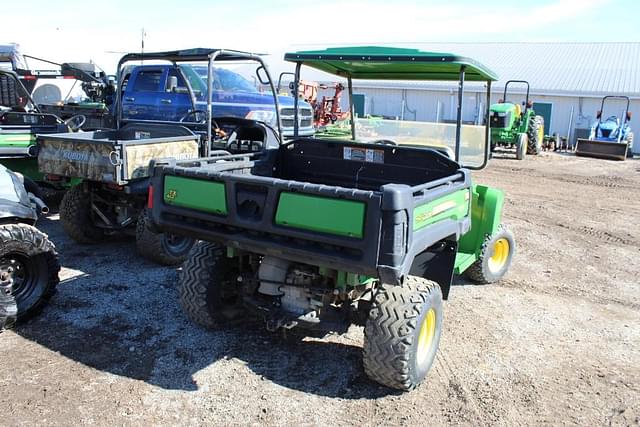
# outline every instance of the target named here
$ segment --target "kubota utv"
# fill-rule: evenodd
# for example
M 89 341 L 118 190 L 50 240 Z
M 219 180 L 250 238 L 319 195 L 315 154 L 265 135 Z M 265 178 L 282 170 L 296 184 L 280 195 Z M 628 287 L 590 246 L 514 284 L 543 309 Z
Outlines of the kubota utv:
M 491 151 L 494 152 L 496 147 L 514 149 L 516 158 L 521 161 L 526 154 L 537 155 L 541 151 L 544 138 L 544 118 L 536 114 L 529 99 L 530 84 L 526 81 L 518 80 L 510 80 L 505 83 L 503 97 L 497 104 L 490 105 Z M 507 102 L 508 86 L 515 83 L 526 85 L 526 99 L 523 104 Z

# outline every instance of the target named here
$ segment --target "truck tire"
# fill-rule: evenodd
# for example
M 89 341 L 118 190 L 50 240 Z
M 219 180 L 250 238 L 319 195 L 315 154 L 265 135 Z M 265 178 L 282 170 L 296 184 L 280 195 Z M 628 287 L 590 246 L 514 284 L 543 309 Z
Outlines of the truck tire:
M 510 267 L 516 248 L 513 235 L 504 225 L 500 225 L 494 234 L 486 237 L 482 247 L 480 255 L 477 261 L 468 268 L 464 273 L 467 278 L 479 284 L 489 284 L 499 281 L 506 273 Z
M 225 248 L 209 242 L 200 241 L 195 244 L 183 266 L 178 285 L 180 303 L 184 311 L 193 322 L 205 328 L 213 328 L 228 322 L 238 314 L 239 299 L 236 291 L 237 269 L 232 259 L 226 257 Z
M 91 201 L 88 193 L 84 191 L 81 185 L 76 185 L 68 190 L 62 199 L 59 209 L 61 223 L 64 230 L 72 239 L 79 243 L 90 244 L 101 240 L 104 236 L 104 231 L 95 226 L 91 218 Z
M 544 118 L 541 116 L 533 116 L 530 118 L 529 125 L 527 135 L 528 135 L 527 154 L 536 155 L 540 153 L 542 149 L 542 145 L 544 138 Z
M 382 285 L 375 296 L 364 331 L 363 363 L 366 374 L 375 381 L 389 387 L 402 390 L 410 390 L 416 387 L 425 377 L 435 358 L 441 334 L 443 317 L 442 294 L 439 284 L 419 277 L 407 276 L 402 286 Z
M 145 208 L 138 217 L 136 225 L 136 244 L 138 253 L 147 259 L 163 265 L 173 266 L 183 263 L 187 258 L 195 240 L 187 237 L 172 235 L 167 233 L 155 232 L 150 228 L 149 224 L 151 220 Z
M 527 150 L 528 138 L 526 133 L 521 133 L 523 134 L 519 134 L 518 139 L 515 146 L 516 148 L 516 159 L 519 160 L 524 160 Z
M 0 226 L 0 275 L 5 283 L 8 278 L 11 285 L 11 293 L 17 306 L 17 321 L 26 320 L 39 312 L 48 302 L 54 293 L 59 281 L 59 274 L 60 266 L 57 253 L 54 245 L 45 234 L 34 227 L 26 224 L 9 224 Z

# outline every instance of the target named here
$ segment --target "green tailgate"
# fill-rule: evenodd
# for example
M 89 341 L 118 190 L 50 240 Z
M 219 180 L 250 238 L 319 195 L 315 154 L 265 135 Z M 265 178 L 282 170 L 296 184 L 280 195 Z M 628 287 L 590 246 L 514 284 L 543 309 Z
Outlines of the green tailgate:
M 363 202 L 307 195 L 289 192 L 281 192 L 275 218 L 275 224 L 296 228 L 350 237 L 362 238 L 364 234 L 364 226 L 366 206 Z
M 460 190 L 427 203 L 416 207 L 413 212 L 413 230 L 415 231 L 434 223 L 447 218 L 458 220 L 462 219 L 469 214 L 469 189 Z
M 201 180 L 175 176 L 165 176 L 164 183 L 164 190 L 163 199 L 166 204 L 174 206 L 188 208 L 224 215 L 228 213 L 227 208 L 225 187 L 224 183 Z

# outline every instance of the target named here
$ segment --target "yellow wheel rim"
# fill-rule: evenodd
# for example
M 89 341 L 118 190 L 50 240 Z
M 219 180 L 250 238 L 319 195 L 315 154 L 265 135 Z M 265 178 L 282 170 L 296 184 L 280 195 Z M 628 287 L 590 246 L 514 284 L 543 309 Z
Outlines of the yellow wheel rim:
M 430 352 L 431 347 L 434 340 L 436 328 L 436 313 L 434 309 L 430 308 L 425 317 L 420 328 L 418 339 L 417 360 L 418 365 L 421 365 L 425 363 Z
M 489 269 L 494 273 L 499 271 L 506 265 L 509 255 L 510 250 L 510 246 L 509 241 L 505 238 L 500 238 L 494 243 L 493 250 L 493 255 L 489 258 L 488 263 Z

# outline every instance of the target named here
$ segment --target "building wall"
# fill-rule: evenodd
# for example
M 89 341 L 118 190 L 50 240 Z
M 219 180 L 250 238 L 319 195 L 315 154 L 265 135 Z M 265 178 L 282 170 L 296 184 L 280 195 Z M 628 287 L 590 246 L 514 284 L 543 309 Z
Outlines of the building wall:
M 428 89 L 395 89 L 360 87 L 354 82 L 354 93 L 364 94 L 366 98 L 366 114 L 381 115 L 405 120 L 434 121 L 455 120 L 457 104 L 457 92 L 456 88 L 438 90 Z M 575 140 L 575 128 L 589 128 L 595 120 L 596 111 L 600 109 L 601 98 L 555 95 L 543 95 L 531 94 L 530 98 L 533 102 L 552 103 L 552 112 L 551 123 L 545 123 L 545 134 L 551 134 L 558 133 L 566 137 L 571 120 L 571 139 Z M 485 94 L 477 90 L 465 91 L 463 110 L 463 121 L 478 121 L 479 108 L 485 109 Z M 636 129 L 634 133 L 639 136 L 634 140 L 634 152 L 640 154 L 640 99 L 632 99 L 630 109 L 632 116 L 631 127 Z M 492 93 L 492 103 L 497 102 L 503 96 L 501 91 L 495 89 Z M 348 109 L 348 97 L 346 90 L 341 102 L 343 110 Z M 613 108 L 616 114 L 623 109 Z M 518 99 L 518 95 L 514 94 L 514 99 Z M 403 113 L 403 101 L 406 106 Z M 525 95 L 520 95 L 523 100 Z

